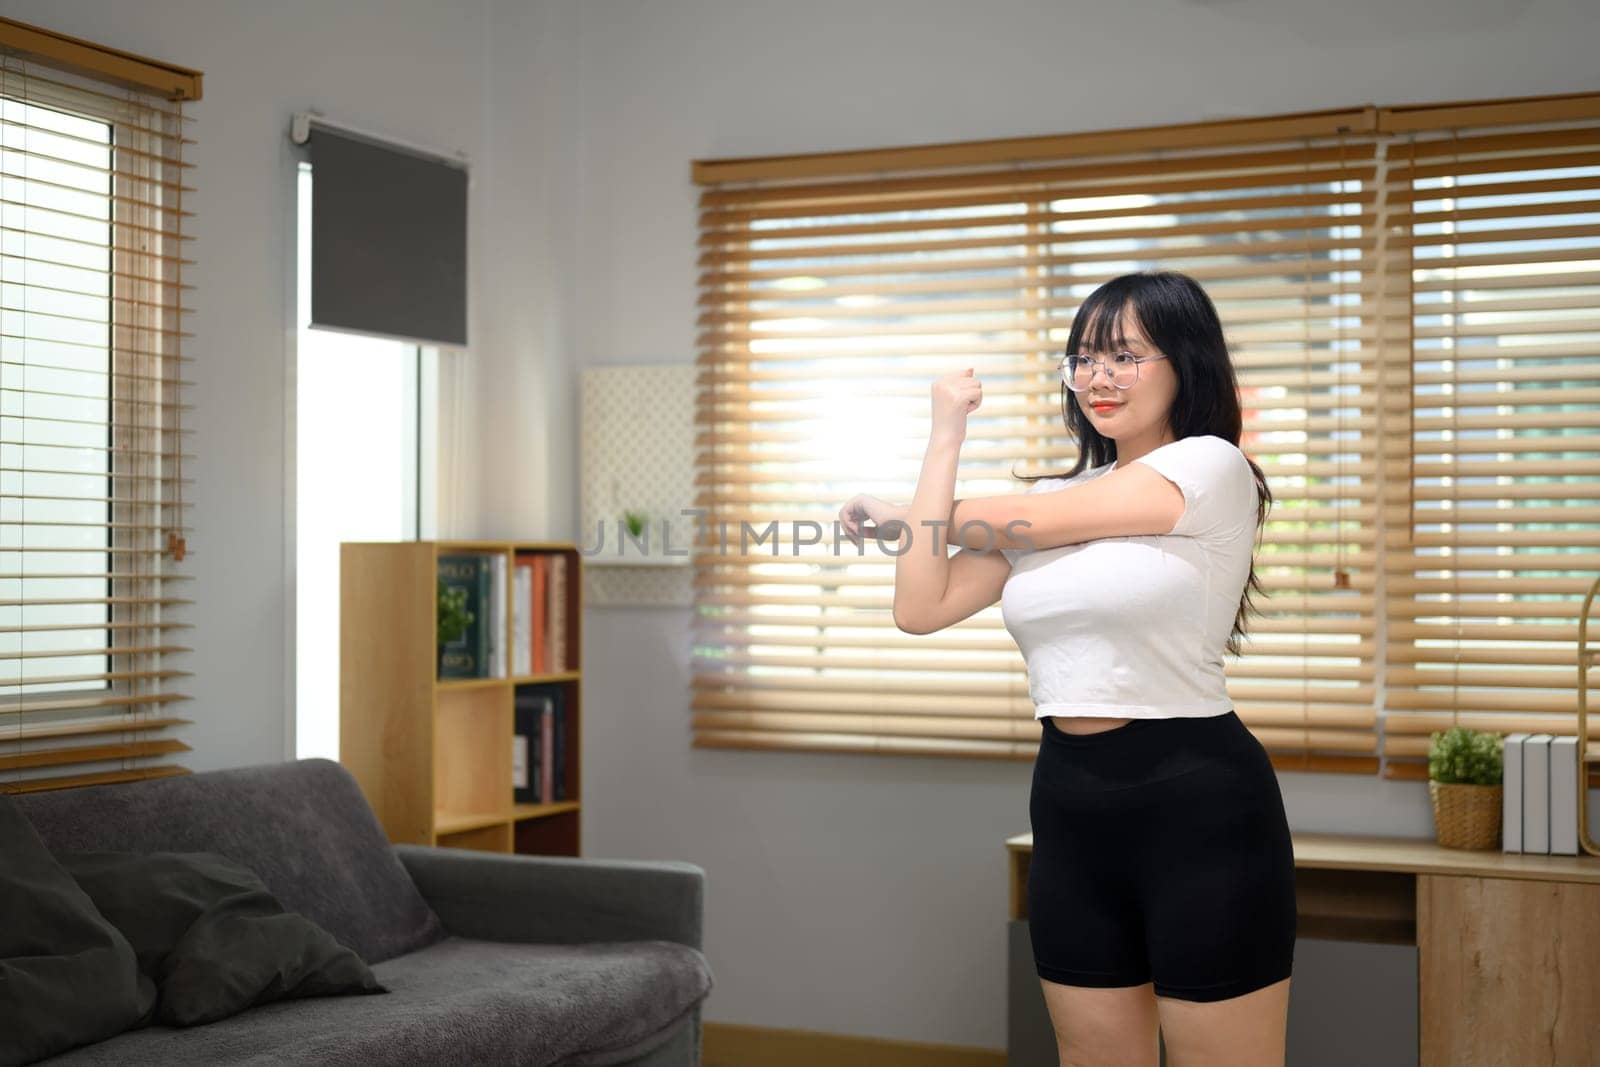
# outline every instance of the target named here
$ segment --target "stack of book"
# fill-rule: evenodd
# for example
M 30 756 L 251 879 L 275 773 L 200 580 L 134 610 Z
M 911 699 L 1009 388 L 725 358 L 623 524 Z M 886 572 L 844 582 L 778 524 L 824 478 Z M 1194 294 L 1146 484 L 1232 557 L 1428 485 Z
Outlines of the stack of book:
M 519 687 L 514 702 L 513 776 L 514 803 L 550 803 L 568 799 L 565 769 L 565 751 L 567 735 L 565 708 L 565 690 L 558 684 Z
M 507 556 L 501 553 L 441 555 L 438 560 L 438 578 L 447 590 L 462 590 L 471 620 L 461 637 L 442 646 L 439 678 L 507 678 L 506 618 L 511 618 L 510 668 L 515 677 L 568 671 L 567 613 L 567 556 L 557 553 L 520 553 L 515 557 L 512 580 L 507 582 Z
M 1578 737 L 1519 732 L 1508 734 L 1504 739 L 1502 844 L 1504 852 L 1576 855 L 1578 851 L 1577 814 L 1580 775 Z
M 513 620 L 517 676 L 569 671 L 566 610 L 568 590 L 567 556 L 558 554 L 523 553 L 516 557 L 515 601 L 526 608 L 517 612 Z

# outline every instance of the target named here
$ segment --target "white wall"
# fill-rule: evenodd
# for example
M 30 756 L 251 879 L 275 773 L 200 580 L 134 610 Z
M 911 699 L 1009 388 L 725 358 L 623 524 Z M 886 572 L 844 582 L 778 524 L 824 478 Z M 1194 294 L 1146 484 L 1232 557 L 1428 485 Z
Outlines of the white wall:
M 194 104 L 194 197 L 189 256 L 197 261 L 188 328 L 197 335 L 186 347 L 195 413 L 190 447 L 200 458 L 184 470 L 195 479 L 190 518 L 195 631 L 174 636 L 195 653 L 173 664 L 196 672 L 186 691 L 195 699 L 178 713 L 195 720 L 182 736 L 196 749 L 185 762 L 196 770 L 272 761 L 290 755 L 289 594 L 290 455 L 288 369 L 293 327 L 294 159 L 286 132 L 290 113 L 310 107 L 372 130 L 445 150 L 463 149 L 477 162 L 484 151 L 486 10 L 480 3 L 458 7 L 417 0 L 273 0 L 269 3 L 153 0 L 125 4 L 90 0 L 0 0 L 0 15 L 204 71 L 204 99 Z M 475 224 L 482 222 L 483 189 L 476 184 L 470 195 Z M 480 328 L 481 302 L 474 301 L 472 330 Z
M 572 360 L 580 365 L 691 359 L 695 352 L 696 189 L 689 181 L 690 160 L 1016 136 L 1360 105 L 1600 90 L 1592 45 L 1600 36 L 1600 6 L 1545 0 L 1506 4 L 1482 0 L 1145 2 L 1117 5 L 1031 0 L 810 0 L 679 0 L 664 4 L 589 1 L 581 4 L 576 284 Z M 687 747 L 687 611 L 592 609 L 585 621 L 585 850 L 598 855 L 686 858 L 709 870 L 707 946 L 718 982 L 706 1019 L 998 1048 L 1005 1043 L 1003 921 L 1007 902 L 1002 838 L 1027 829 L 1030 764 L 697 750 Z M 1425 785 L 1292 772 L 1281 777 L 1294 829 L 1430 835 Z M 1322 998 L 1304 1007 L 1326 1023 L 1345 1005 Z M 551 532 L 577 536 L 567 521 L 555 521 Z M 1361 989 L 1360 964 L 1342 985 Z M 1303 941 L 1308 968 L 1324 966 Z M 1393 966 L 1380 949 L 1370 966 Z
M 567 1 L 490 0 L 490 30 L 485 57 L 486 166 L 482 167 L 486 224 L 482 234 L 483 259 L 490 264 L 474 289 L 484 311 L 482 331 L 472 353 L 479 417 L 474 433 L 480 446 L 477 525 L 473 536 L 510 539 L 573 538 L 569 500 L 576 498 L 578 389 L 573 332 L 579 149 L 577 51 L 578 7 Z

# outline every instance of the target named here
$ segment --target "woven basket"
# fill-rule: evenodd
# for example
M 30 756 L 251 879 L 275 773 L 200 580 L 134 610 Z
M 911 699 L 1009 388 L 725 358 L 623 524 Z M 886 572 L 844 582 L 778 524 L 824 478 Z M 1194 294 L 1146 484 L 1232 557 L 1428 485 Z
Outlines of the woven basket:
M 1481 850 L 1501 848 L 1503 785 L 1488 785 L 1440 782 L 1429 779 L 1429 788 L 1433 811 L 1437 843 L 1443 847 Z

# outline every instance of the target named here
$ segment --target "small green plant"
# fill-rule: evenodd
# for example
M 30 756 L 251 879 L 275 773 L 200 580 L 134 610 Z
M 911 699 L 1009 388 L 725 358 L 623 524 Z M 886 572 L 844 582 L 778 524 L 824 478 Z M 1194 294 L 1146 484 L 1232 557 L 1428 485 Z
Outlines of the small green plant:
M 628 530 L 634 538 L 638 538 L 643 531 L 648 518 L 648 512 L 629 510 L 624 513 L 624 519 Z
M 1458 727 L 1430 734 L 1429 779 L 1443 783 L 1494 785 L 1503 783 L 1503 737 L 1497 733 Z
M 464 588 L 450 588 L 441 579 L 437 587 L 437 639 L 441 646 L 449 644 L 461 638 L 474 619 L 473 613 L 466 608 L 467 592 Z

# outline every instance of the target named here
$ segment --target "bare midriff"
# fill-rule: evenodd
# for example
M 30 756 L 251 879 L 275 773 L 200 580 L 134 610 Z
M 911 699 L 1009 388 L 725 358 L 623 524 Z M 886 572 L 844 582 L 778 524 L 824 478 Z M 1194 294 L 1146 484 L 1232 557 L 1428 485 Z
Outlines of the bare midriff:
M 1056 726 L 1063 732 L 1075 734 L 1092 734 L 1127 724 L 1134 721 L 1130 718 L 1111 718 L 1095 716 L 1051 716 Z

